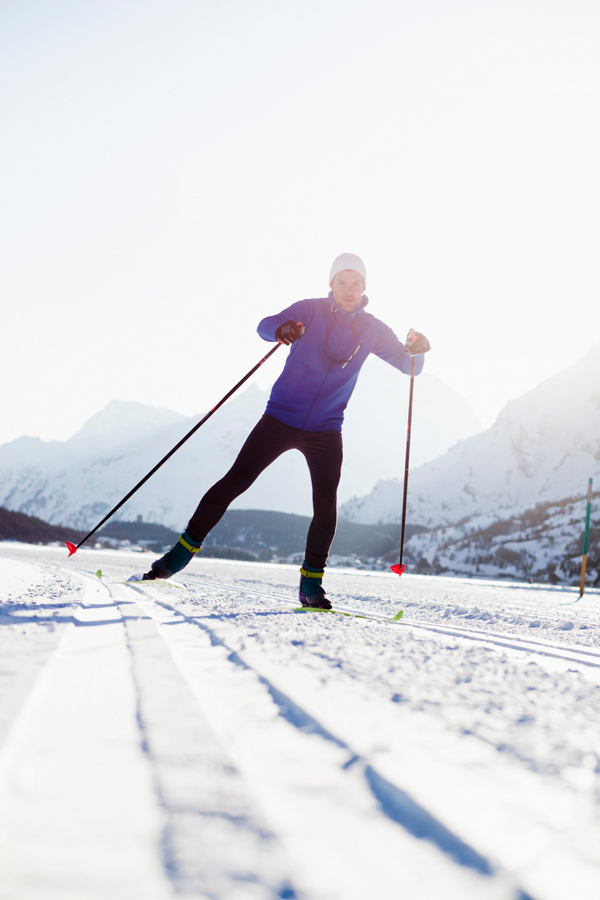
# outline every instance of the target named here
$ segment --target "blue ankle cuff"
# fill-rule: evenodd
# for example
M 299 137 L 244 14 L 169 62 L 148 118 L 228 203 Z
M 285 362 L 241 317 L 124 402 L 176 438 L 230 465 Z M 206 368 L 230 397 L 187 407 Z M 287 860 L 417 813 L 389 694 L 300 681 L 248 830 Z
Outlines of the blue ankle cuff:
M 308 577 L 304 575 L 301 576 L 300 589 L 303 594 L 308 597 L 317 596 L 323 594 L 322 581 L 322 574 L 320 570 L 310 570 L 315 573 Z M 306 572 L 308 567 L 303 567 Z
M 174 545 L 157 563 L 153 564 L 153 568 L 158 569 L 160 567 L 167 569 L 173 574 L 182 570 L 191 560 L 196 554 L 202 545 L 191 540 L 186 530 L 181 536 Z

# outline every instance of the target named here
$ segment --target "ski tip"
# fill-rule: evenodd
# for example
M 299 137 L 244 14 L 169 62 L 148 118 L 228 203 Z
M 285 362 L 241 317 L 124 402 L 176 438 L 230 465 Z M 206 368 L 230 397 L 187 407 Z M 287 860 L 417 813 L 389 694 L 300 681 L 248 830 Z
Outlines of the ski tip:
M 67 541 L 65 544 L 69 552 L 69 557 L 76 553 L 77 549 L 77 546 L 72 543 Z
M 403 616 L 403 610 L 401 610 L 389 621 L 394 622 L 398 622 Z
M 400 576 L 401 576 L 404 571 L 405 571 L 405 567 L 404 564 L 396 564 L 392 566 L 391 567 L 391 571 Z
M 102 579 L 102 573 L 101 569 L 98 569 L 94 574 L 101 582 Z

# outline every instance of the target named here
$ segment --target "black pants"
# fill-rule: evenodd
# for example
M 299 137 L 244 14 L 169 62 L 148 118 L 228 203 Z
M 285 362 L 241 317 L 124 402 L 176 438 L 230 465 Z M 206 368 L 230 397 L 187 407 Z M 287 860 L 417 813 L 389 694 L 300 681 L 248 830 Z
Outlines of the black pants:
M 260 474 L 286 450 L 296 449 L 303 453 L 307 461 L 311 477 L 313 498 L 313 518 L 308 532 L 305 558 L 306 564 L 314 568 L 321 568 L 325 566 L 337 523 L 337 489 L 340 479 L 343 453 L 341 432 L 335 431 L 311 432 L 291 427 L 268 415 L 263 415 L 247 439 L 229 472 L 206 493 L 188 524 L 188 531 L 193 540 L 201 542 L 221 518 L 232 501 L 249 488 Z

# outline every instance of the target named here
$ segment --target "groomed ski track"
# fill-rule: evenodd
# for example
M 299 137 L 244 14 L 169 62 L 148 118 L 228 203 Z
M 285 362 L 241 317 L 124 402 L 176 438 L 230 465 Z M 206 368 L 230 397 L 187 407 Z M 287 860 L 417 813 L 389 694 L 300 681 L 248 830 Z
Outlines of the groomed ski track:
M 6 852 L 0 871 L 0 898 L 161 898 L 165 897 L 258 898 L 494 898 L 558 900 L 575 894 L 581 900 L 600 896 L 598 788 L 591 752 L 598 737 L 600 642 L 594 616 L 597 593 L 576 604 L 572 593 L 472 583 L 460 593 L 458 580 L 377 578 L 333 572 L 327 586 L 347 591 L 337 609 L 381 613 L 382 621 L 293 613 L 297 569 L 202 560 L 180 576 L 186 590 L 153 584 L 109 584 L 144 565 L 138 555 L 83 551 L 67 566 L 62 551 L 0 544 L 0 569 L 27 587 L 11 591 L 2 620 L 23 648 L 37 642 L 29 669 L 5 685 L 5 729 L 0 731 L 0 845 Z M 518 707 L 517 693 L 539 710 L 539 722 Z M 470 590 L 477 603 L 470 608 L 454 601 Z M 403 607 L 406 613 L 400 624 L 383 621 Z M 470 615 L 483 628 L 454 624 Z M 105 583 L 93 576 L 101 567 Z
M 336 603 L 335 610 L 359 618 L 368 618 L 381 624 L 400 625 L 406 628 L 432 632 L 482 643 L 488 645 L 510 649 L 536 656 L 547 657 L 569 663 L 579 664 L 583 667 L 600 668 L 600 651 L 577 646 L 566 647 L 561 644 L 554 642 L 520 638 L 514 635 L 510 636 L 493 631 L 455 626 L 447 626 L 421 619 L 417 622 L 404 619 L 394 621 L 392 617 L 385 616 L 365 615 L 365 611 Z M 257 597 L 270 604 L 278 602 L 288 604 L 291 612 L 298 612 L 297 604 L 292 601 L 288 597 L 240 587 L 233 584 L 211 580 L 207 586 L 227 589 L 250 598 Z M 586 619 L 582 621 L 587 625 L 595 627 L 596 623 Z M 587 672 L 588 676 L 600 679 L 600 675 Z M 273 612 L 282 611 L 273 606 Z M 177 611 L 175 606 L 170 608 Z

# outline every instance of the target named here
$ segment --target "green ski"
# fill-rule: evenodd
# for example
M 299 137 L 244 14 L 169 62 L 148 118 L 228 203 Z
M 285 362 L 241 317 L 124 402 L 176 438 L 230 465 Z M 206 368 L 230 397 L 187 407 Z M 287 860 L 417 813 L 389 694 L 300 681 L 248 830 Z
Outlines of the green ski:
M 396 623 L 400 621 L 403 615 L 403 610 L 401 610 L 394 616 L 390 618 L 380 616 L 350 612 L 339 610 L 300 606 L 289 611 L 296 613 L 326 613 L 340 615 L 352 618 L 359 618 L 390 623 Z
M 143 585 L 145 587 L 149 585 L 157 585 L 161 587 L 174 587 L 178 589 L 183 589 L 184 585 L 174 581 L 161 579 L 149 580 L 131 580 L 107 582 L 103 581 L 102 571 L 99 569 L 94 573 L 103 585 L 114 585 L 119 584 L 131 586 Z

